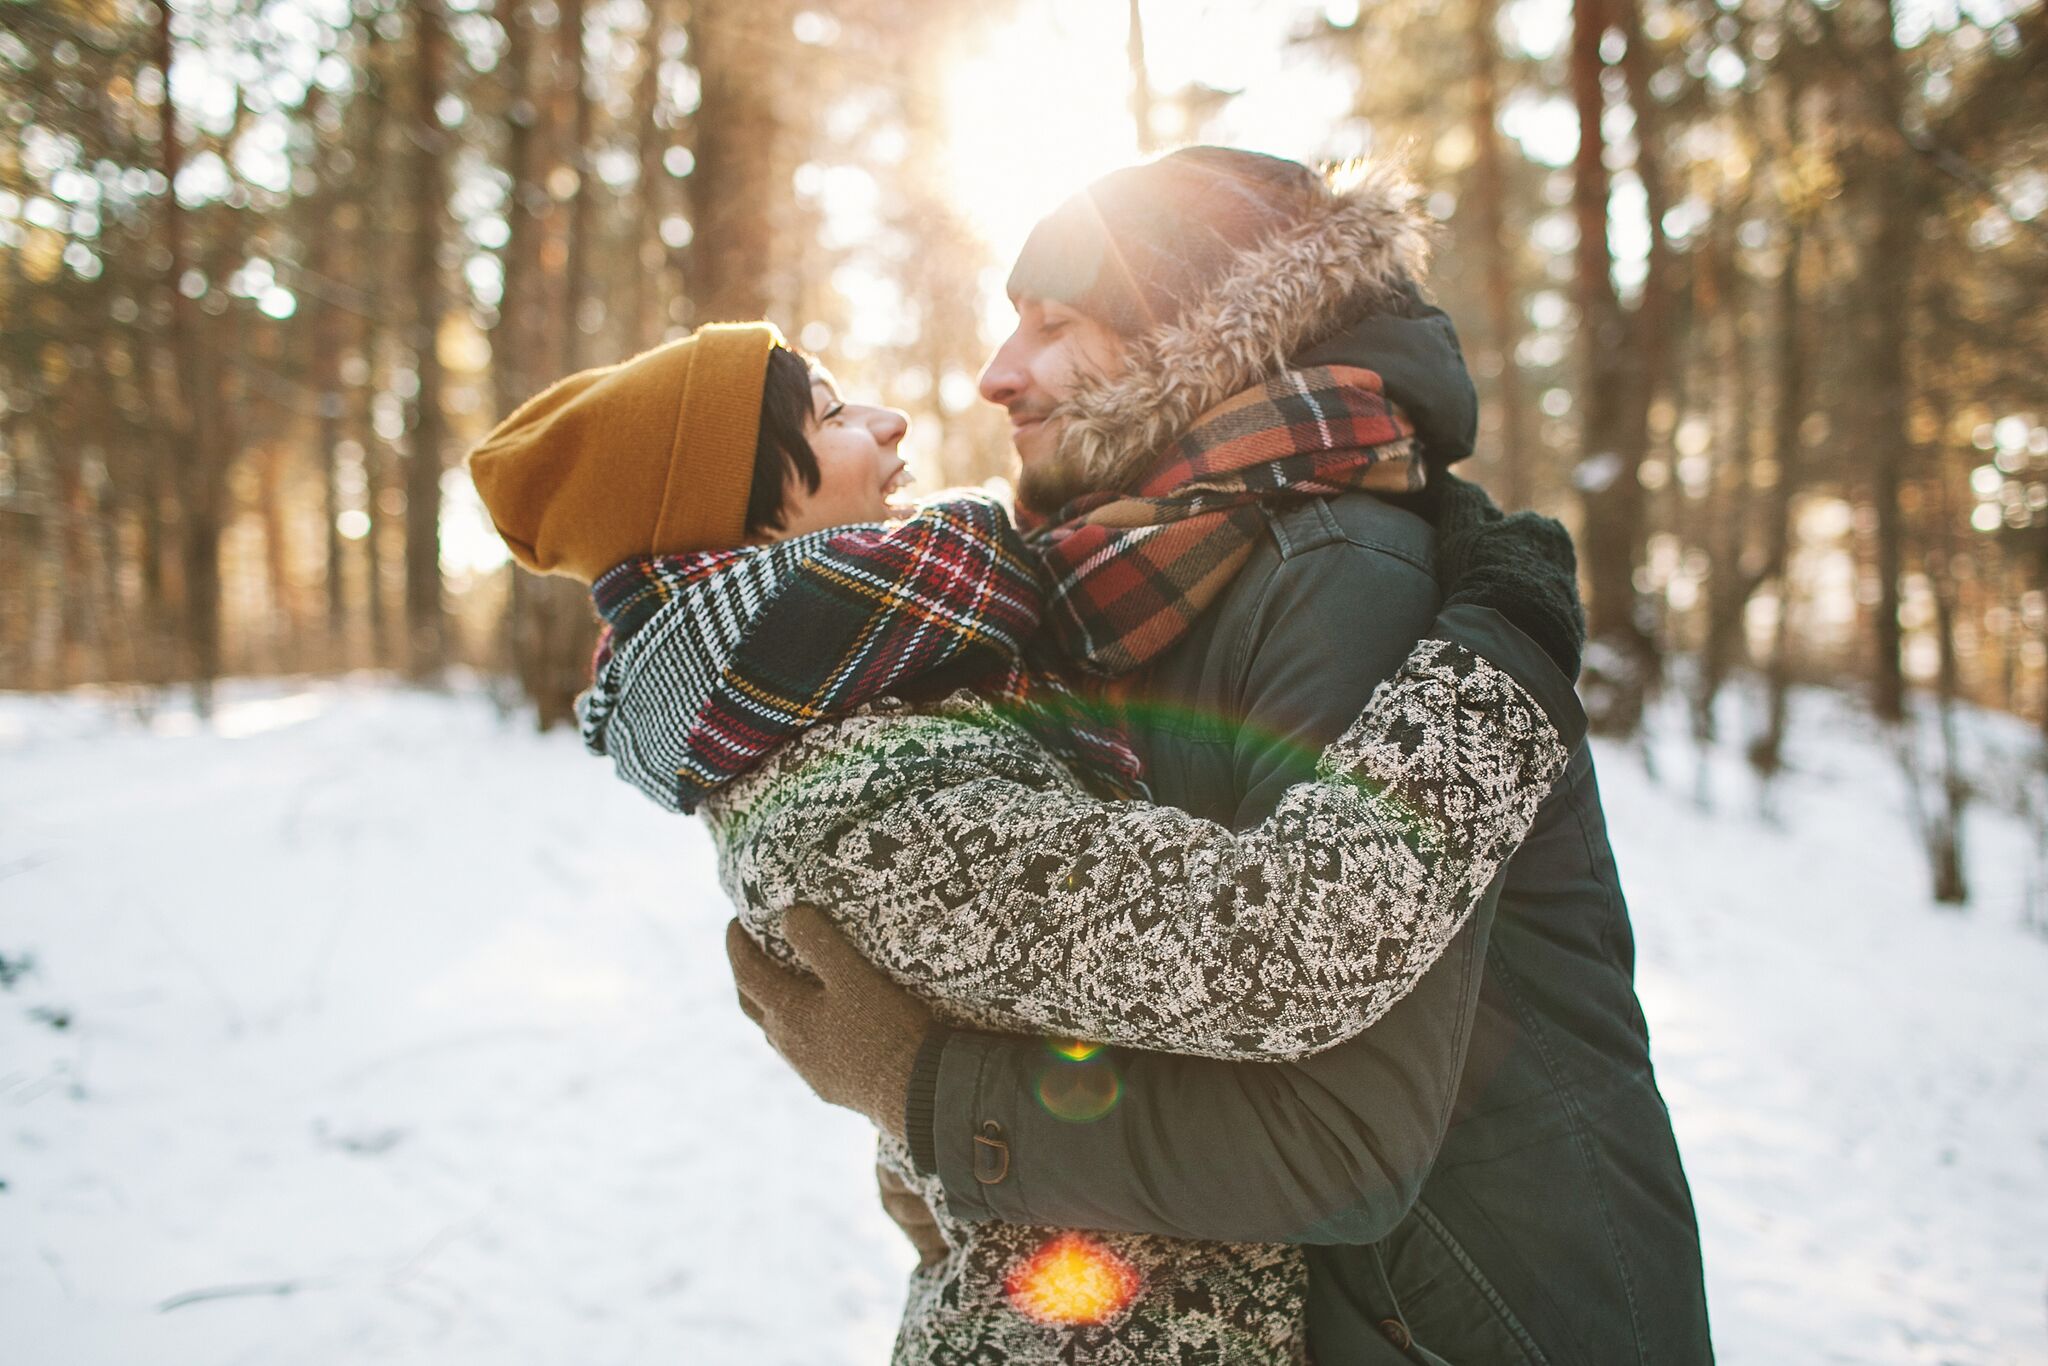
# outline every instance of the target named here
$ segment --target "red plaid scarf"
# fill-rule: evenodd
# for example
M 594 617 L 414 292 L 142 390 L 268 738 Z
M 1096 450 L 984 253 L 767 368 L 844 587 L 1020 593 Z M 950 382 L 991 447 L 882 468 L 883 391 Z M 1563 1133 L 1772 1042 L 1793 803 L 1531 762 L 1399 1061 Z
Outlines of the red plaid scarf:
M 1087 495 L 1063 508 L 1059 521 L 1034 531 L 1033 538 L 1052 583 L 1045 624 L 1071 659 L 1088 674 L 1111 680 L 1147 664 L 1177 641 L 1240 570 L 1264 531 L 1262 504 L 1357 490 L 1403 493 L 1421 488 L 1425 471 L 1413 448 L 1413 426 L 1384 396 L 1381 377 L 1352 366 L 1285 370 L 1203 413 L 1132 491 Z
M 971 686 L 1033 733 L 1100 793 L 1122 797 L 1142 793 L 1138 761 L 1120 735 L 1039 660 L 1041 591 L 1034 564 L 1000 506 L 971 495 L 930 504 L 905 521 L 833 529 L 764 546 L 636 560 L 615 567 L 592 587 L 605 626 L 591 688 L 579 702 L 586 745 L 613 756 L 624 776 L 667 806 L 686 811 L 805 729 L 889 694 L 912 702 L 936 700 L 963 686 Z M 634 692 L 653 703 L 626 715 L 624 700 Z

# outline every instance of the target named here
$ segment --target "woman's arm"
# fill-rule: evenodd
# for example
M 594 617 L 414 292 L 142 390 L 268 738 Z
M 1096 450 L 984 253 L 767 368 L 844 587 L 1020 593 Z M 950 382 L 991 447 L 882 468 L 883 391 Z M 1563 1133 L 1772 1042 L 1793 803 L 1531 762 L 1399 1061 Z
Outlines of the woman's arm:
M 1557 727 L 1519 682 L 1468 648 L 1446 640 L 1422 641 L 1358 719 L 1323 754 L 1314 778 L 1290 788 L 1266 822 L 1240 834 L 1173 808 L 1093 799 L 1058 774 L 1012 726 L 969 724 L 971 714 L 864 716 L 811 732 L 746 787 L 760 799 L 713 806 L 725 875 L 751 927 L 767 931 L 787 904 L 806 900 L 845 914 L 844 929 L 875 963 L 959 1017 L 987 1026 L 1214 1057 L 1301 1057 L 1359 1033 L 1380 1017 L 1442 953 L 1521 839 L 1569 754 Z
M 934 1028 L 909 994 L 847 952 L 843 970 L 821 984 L 777 968 L 741 933 L 728 936 L 743 1001 L 776 1048 L 826 1100 L 858 1109 L 892 1132 L 905 1130 L 919 1169 L 941 1175 L 955 1215 L 1230 1240 L 1365 1243 L 1381 1237 L 1407 1210 L 1433 1161 L 1457 1092 L 1493 911 L 1491 890 L 1446 952 L 1377 1026 L 1303 1061 L 1230 1061 L 1119 1049 L 1106 1061 L 1122 1081 L 1122 1103 L 1084 1125 L 1045 1111 L 1039 1091 L 1053 1060 L 1035 1040 Z M 1582 768 L 1585 720 L 1569 681 L 1578 641 L 1568 553 L 1531 573 L 1528 518 L 1489 517 L 1453 560 L 1454 568 L 1515 569 L 1474 599 L 1455 575 L 1432 634 L 1460 642 L 1505 669 L 1539 702 Z M 1401 656 L 1365 670 L 1391 625 L 1384 608 L 1416 586 L 1360 535 L 1356 553 L 1334 550 L 1343 573 L 1291 582 L 1248 668 L 1255 682 L 1288 660 L 1311 658 L 1323 672 L 1305 695 L 1320 704 L 1310 717 L 1288 701 L 1275 728 L 1314 743 L 1342 735 L 1382 671 Z M 1250 746 L 1239 788 L 1268 785 L 1261 747 Z M 877 1004 L 893 996 L 910 1010 L 891 1026 Z M 823 954 L 830 931 L 820 923 L 805 952 Z M 1282 789 L 1253 812 L 1271 811 Z

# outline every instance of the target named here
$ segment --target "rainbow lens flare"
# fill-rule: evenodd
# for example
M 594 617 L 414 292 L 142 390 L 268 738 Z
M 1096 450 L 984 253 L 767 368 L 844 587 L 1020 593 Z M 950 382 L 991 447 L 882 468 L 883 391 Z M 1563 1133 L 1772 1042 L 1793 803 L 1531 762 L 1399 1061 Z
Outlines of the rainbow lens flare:
M 1055 1118 L 1072 1123 L 1094 1122 L 1109 1114 L 1121 1100 L 1124 1085 L 1112 1061 L 1106 1057 L 1092 1057 L 1086 1061 L 1073 1062 L 1062 1060 L 1050 1062 L 1041 1069 L 1036 1082 L 1036 1095 L 1042 1107 Z
M 1048 1325 L 1101 1324 L 1114 1317 L 1135 1298 L 1141 1286 L 1141 1276 L 1132 1265 L 1095 1238 L 1076 1232 L 1065 1232 L 1050 1240 L 1006 1279 L 1005 1291 L 1013 1307 L 1027 1318 Z
M 1050 1039 L 1046 1041 L 1048 1049 L 1056 1055 L 1070 1062 L 1084 1062 L 1092 1058 L 1103 1049 L 1103 1045 L 1076 1038 L 1072 1039 Z

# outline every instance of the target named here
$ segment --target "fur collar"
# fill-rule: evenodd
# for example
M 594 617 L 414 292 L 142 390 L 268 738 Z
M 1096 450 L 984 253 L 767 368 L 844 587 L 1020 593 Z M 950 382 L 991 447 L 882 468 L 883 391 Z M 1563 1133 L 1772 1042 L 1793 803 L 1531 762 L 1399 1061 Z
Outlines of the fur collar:
M 1356 318 L 1405 280 L 1420 282 L 1426 270 L 1433 225 L 1420 204 L 1419 191 L 1401 170 L 1385 163 L 1358 162 L 1334 170 L 1326 193 L 1301 221 L 1251 252 L 1174 322 L 1135 339 L 1126 347 L 1127 369 L 1114 379 L 1087 379 L 1061 405 L 1061 462 L 1080 473 L 1094 490 L 1123 489 L 1200 414 L 1283 367 L 1290 357 Z

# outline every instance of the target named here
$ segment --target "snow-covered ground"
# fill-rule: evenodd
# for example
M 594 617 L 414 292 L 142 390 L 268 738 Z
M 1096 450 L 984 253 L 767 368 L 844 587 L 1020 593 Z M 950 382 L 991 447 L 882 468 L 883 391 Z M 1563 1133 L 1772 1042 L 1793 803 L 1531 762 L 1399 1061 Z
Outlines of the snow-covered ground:
M 537 737 L 474 691 L 432 696 L 363 682 L 236 688 L 209 727 L 171 706 L 146 723 L 99 698 L 0 698 L 0 1252 L 0 1359 L 23 1366 L 315 1366 L 366 1361 L 543 1366 L 671 1361 L 703 1366 L 882 1362 L 910 1255 L 873 1198 L 868 1134 L 788 1077 L 736 1008 L 720 945 L 725 912 L 702 831 L 621 786 L 567 734 Z M 1760 822 L 1734 752 L 1710 769 L 1717 811 L 1696 805 L 1691 750 L 1674 737 L 1656 744 L 1663 786 L 1626 750 L 1602 756 L 1607 803 L 1639 934 L 1641 989 L 1703 1222 L 1716 1336 L 1728 1364 L 2048 1362 L 2048 939 L 2021 926 L 2027 847 L 2016 822 L 1981 811 L 1970 825 L 1976 905 L 1961 914 L 1931 908 L 1894 768 L 1844 710 L 1821 701 L 1796 731 L 1780 826 Z

